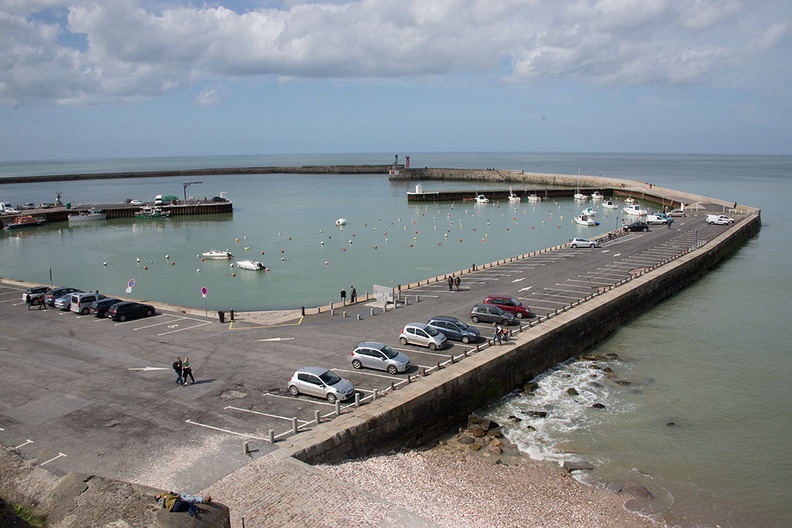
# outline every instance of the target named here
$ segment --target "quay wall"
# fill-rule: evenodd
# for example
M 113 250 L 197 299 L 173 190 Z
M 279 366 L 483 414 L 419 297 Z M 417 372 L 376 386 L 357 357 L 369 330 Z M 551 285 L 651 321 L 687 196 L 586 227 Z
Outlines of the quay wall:
M 459 423 L 470 413 L 491 404 L 515 389 L 520 390 L 526 381 L 566 360 L 577 356 L 604 339 L 622 325 L 698 279 L 735 251 L 761 227 L 760 215 L 752 214 L 708 243 L 633 279 L 514 335 L 511 346 L 487 347 L 462 359 L 451 368 L 445 368 L 390 392 L 387 397 L 376 400 L 356 410 L 286 440 L 276 456 L 291 456 L 308 463 L 330 463 L 405 447 L 417 447 Z
M 53 208 L 29 210 L 23 211 L 24 214 L 29 214 L 36 217 L 43 217 L 48 224 L 60 222 L 68 222 L 68 215 L 95 208 L 100 209 L 107 214 L 107 220 L 122 218 L 134 218 L 136 212 L 140 210 L 140 206 L 133 206 L 126 204 L 102 204 L 90 206 L 86 205 L 67 209 L 61 206 Z M 163 205 L 162 210 L 170 212 L 172 217 L 186 215 L 212 215 L 233 213 L 233 202 L 228 201 L 224 202 L 209 202 Z M 3 215 L 0 219 L 3 223 L 11 223 L 15 217 L 23 215 L 21 213 L 11 215 Z

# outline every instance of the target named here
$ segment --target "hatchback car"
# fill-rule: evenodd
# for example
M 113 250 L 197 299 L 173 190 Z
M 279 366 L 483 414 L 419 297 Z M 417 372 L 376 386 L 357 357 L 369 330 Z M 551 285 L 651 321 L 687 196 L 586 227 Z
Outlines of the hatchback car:
M 32 287 L 25 290 L 22 295 L 22 300 L 25 301 L 27 300 L 27 296 L 30 295 L 31 301 L 33 305 L 37 305 L 43 302 L 44 297 L 46 293 L 51 289 L 46 286 L 35 286 L 37 287 Z
M 623 231 L 649 231 L 649 225 L 644 222 L 638 221 L 623 226 Z
M 483 304 L 495 305 L 505 311 L 513 313 L 517 319 L 534 317 L 534 315 L 526 305 L 524 305 L 518 300 L 510 296 L 488 296 L 483 302 Z
M 428 324 L 436 329 L 445 335 L 447 339 L 460 341 L 466 344 L 470 342 L 476 342 L 480 339 L 480 334 L 479 330 L 471 326 L 456 318 L 447 316 L 437 316 L 429 319 Z
M 58 309 L 64 310 L 69 310 L 70 307 L 72 294 L 69 293 L 60 297 L 59 297 L 54 300 L 52 306 Z
M 323 398 L 332 403 L 338 400 L 343 401 L 352 397 L 355 393 L 355 389 L 352 383 L 329 370 L 318 367 L 304 367 L 297 370 L 288 381 L 288 390 L 293 395 L 306 394 Z
M 152 315 L 156 312 L 152 305 L 128 301 L 113 304 L 107 311 L 106 317 L 114 320 L 123 322 L 130 318 L 146 316 L 147 317 Z
M 497 306 L 488 304 L 477 304 L 471 309 L 470 316 L 473 322 L 496 322 L 505 325 L 512 324 L 515 320 L 515 316 L 510 312 L 506 312 Z
M 95 301 L 105 298 L 104 295 L 94 292 L 85 292 L 81 293 L 75 293 L 71 295 L 70 304 L 69 308 L 72 312 L 87 316 L 90 310 L 90 304 Z
M 446 336 L 433 327 L 425 323 L 414 322 L 406 325 L 402 328 L 400 335 L 399 340 L 403 345 L 409 343 L 427 347 L 431 350 L 436 350 L 444 347 L 447 342 Z
M 405 354 L 396 351 L 389 346 L 381 343 L 371 342 L 360 342 L 352 352 L 350 357 L 350 361 L 353 367 L 357 369 L 365 367 L 381 370 L 385 370 L 391 374 L 406 371 L 410 365 L 410 360 Z
M 585 238 L 574 238 L 569 241 L 568 245 L 573 248 L 583 247 L 587 247 L 591 248 L 600 247 L 600 245 L 598 241 Z
M 65 295 L 78 292 L 82 292 L 83 291 L 77 288 L 65 287 L 57 287 L 49 290 L 45 295 L 44 300 L 49 306 L 53 306 L 56 299 Z
M 119 298 L 106 297 L 102 299 L 93 301 L 89 307 L 89 313 L 94 315 L 97 317 L 106 317 L 106 313 L 109 308 L 113 305 L 122 302 Z

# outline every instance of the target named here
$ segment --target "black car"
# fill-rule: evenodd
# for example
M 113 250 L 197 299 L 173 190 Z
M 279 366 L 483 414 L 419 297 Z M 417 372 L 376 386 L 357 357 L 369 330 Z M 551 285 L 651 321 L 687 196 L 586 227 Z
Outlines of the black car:
M 115 304 L 122 302 L 120 299 L 114 298 L 106 298 L 98 300 L 92 302 L 89 307 L 89 312 L 97 317 L 105 317 L 109 309 Z
M 59 298 L 68 294 L 73 293 L 79 293 L 84 291 L 77 288 L 67 287 L 60 287 L 51 289 L 46 293 L 44 297 L 44 301 L 50 306 L 54 307 L 54 302 Z
M 147 317 L 153 315 L 155 311 L 154 307 L 151 305 L 129 301 L 115 303 L 106 311 L 106 316 L 114 320 L 123 322 L 130 318 L 146 316 Z
M 479 330 L 454 317 L 446 316 L 437 316 L 430 319 L 427 323 L 442 333 L 449 339 L 460 341 L 466 344 L 470 342 L 476 342 L 480 339 L 480 334 Z
M 623 228 L 624 231 L 649 231 L 649 226 L 646 222 L 637 221 L 630 224 L 624 225 Z

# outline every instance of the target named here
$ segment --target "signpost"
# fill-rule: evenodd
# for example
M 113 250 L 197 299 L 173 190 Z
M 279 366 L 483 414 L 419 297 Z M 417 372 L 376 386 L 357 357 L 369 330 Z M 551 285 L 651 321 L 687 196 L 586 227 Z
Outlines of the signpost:
M 202 287 L 201 289 L 202 297 L 204 298 L 205 302 L 205 316 L 208 316 L 207 297 L 207 291 L 208 291 L 206 287 Z
M 133 278 L 128 281 L 127 287 L 125 291 L 128 295 L 129 294 L 132 292 L 132 289 L 135 284 L 135 279 Z

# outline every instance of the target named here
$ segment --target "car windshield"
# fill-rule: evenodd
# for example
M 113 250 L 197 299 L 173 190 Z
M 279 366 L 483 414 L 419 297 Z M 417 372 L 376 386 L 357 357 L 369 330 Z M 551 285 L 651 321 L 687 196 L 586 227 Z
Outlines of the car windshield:
M 510 297 L 509 300 L 516 306 L 522 306 L 522 303 L 514 298 L 512 297 Z
M 427 325 L 424 329 L 429 335 L 433 336 L 437 336 L 441 333 L 438 330 L 433 327 L 429 325 Z
M 389 346 L 386 345 L 379 350 L 386 355 L 389 359 L 393 359 L 397 357 L 398 353 L 393 349 Z
M 461 330 L 464 330 L 470 327 L 468 325 L 462 321 L 453 321 L 455 322 L 451 323 Z
M 329 385 L 334 385 L 339 382 L 343 379 L 336 374 L 329 370 L 319 376 L 322 381 Z

